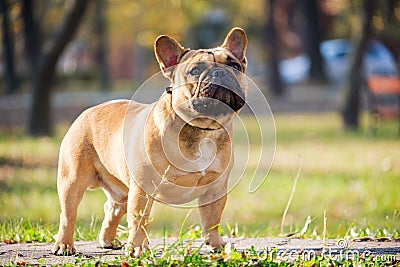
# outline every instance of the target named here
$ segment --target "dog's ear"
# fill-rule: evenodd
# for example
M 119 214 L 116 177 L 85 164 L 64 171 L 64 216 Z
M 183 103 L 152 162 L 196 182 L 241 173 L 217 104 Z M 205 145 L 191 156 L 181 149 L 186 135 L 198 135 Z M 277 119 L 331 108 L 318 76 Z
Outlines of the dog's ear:
M 162 35 L 157 38 L 155 42 L 154 49 L 156 58 L 163 73 L 167 78 L 170 78 L 172 73 L 174 69 L 173 67 L 178 64 L 180 58 L 185 50 L 176 40 L 166 35 Z
M 240 60 L 244 67 L 248 66 L 247 65 L 246 53 L 248 40 L 247 42 L 247 37 L 243 29 L 236 27 L 231 29 L 229 33 L 227 35 L 221 47 L 225 48 L 232 52 L 236 58 Z

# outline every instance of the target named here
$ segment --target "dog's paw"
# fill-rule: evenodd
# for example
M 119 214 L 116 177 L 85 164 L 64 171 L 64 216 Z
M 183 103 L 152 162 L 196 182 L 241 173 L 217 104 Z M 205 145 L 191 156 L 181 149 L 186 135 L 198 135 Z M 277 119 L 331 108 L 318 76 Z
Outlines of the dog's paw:
M 124 247 L 125 252 L 125 256 L 137 258 L 142 256 L 143 250 L 143 248 L 141 247 L 133 247 L 131 244 L 130 246 L 126 245 Z
M 73 244 L 66 244 L 58 243 L 58 242 L 53 246 L 52 251 L 52 252 L 54 255 L 61 256 L 70 256 L 75 254 L 76 253 L 75 246 L 74 248 Z
M 143 253 L 145 251 L 149 249 L 150 249 L 150 245 L 148 241 L 146 240 L 145 240 L 141 242 L 137 242 L 133 243 L 127 242 L 124 247 L 126 257 L 127 256 L 136 257 L 140 257 Z
M 226 243 L 222 238 L 221 236 L 217 235 L 209 238 L 206 242 L 206 244 L 213 248 L 215 250 L 220 250 L 224 248 L 226 244 Z
M 100 247 L 105 249 L 109 249 L 118 250 L 122 248 L 123 246 L 122 241 L 121 243 L 118 239 L 114 239 L 111 241 L 104 241 L 100 240 Z

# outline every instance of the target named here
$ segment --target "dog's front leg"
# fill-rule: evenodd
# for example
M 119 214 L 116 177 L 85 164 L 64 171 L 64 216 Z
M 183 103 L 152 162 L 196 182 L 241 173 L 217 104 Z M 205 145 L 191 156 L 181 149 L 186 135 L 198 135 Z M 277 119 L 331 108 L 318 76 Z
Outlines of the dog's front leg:
M 218 188 L 219 190 L 212 189 L 205 194 L 199 198 L 199 202 L 200 206 L 199 208 L 201 220 L 203 235 L 206 241 L 211 247 L 219 249 L 225 246 L 226 242 L 224 242 L 218 231 L 218 228 L 220 224 L 222 213 L 226 203 L 227 198 L 226 193 L 221 197 L 219 199 L 208 204 L 202 205 L 202 203 L 208 203 L 211 199 L 217 195 L 221 194 L 221 190 L 227 190 Z
M 149 241 L 147 237 L 147 227 L 150 211 L 153 203 L 153 199 L 143 191 L 137 183 L 131 180 L 128 199 L 127 216 L 129 230 L 129 234 L 127 243 L 125 249 L 126 254 L 130 254 L 132 256 L 136 256 L 135 254 L 139 253 L 143 247 L 147 248 Z

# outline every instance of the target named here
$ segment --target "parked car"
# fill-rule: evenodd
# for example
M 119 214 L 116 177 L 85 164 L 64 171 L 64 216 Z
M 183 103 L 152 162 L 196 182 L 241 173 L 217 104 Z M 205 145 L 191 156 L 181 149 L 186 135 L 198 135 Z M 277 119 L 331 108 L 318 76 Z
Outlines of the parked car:
M 350 57 L 354 49 L 351 41 L 346 39 L 334 39 L 321 42 L 320 47 L 320 52 L 323 59 L 324 68 L 328 79 L 331 83 L 340 83 L 346 76 L 349 69 Z M 367 50 L 364 56 L 364 60 L 363 71 L 365 76 L 374 75 L 384 73 L 385 75 L 398 76 L 395 59 L 391 53 L 381 42 L 372 40 L 368 44 Z M 303 81 L 308 78 L 311 64 L 307 55 L 301 54 L 299 56 L 281 61 L 279 65 L 281 76 L 284 82 L 291 84 Z
M 345 77 L 349 69 L 350 57 L 351 53 L 353 53 L 354 48 L 351 41 L 343 39 L 337 39 L 324 41 L 320 44 L 320 51 L 324 61 L 325 70 L 329 81 L 336 83 L 341 82 Z M 365 76 L 373 74 L 385 73 L 385 75 L 397 75 L 396 63 L 394 58 L 390 51 L 381 43 L 377 41 L 370 41 L 367 46 L 367 50 L 364 56 L 363 72 Z

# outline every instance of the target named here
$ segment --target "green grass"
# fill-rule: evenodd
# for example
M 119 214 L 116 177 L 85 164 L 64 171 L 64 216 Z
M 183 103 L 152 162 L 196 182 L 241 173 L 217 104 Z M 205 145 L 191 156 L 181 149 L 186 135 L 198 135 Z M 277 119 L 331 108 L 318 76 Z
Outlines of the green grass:
M 301 175 L 289 211 L 285 228 L 287 232 L 301 226 L 309 214 L 313 219 L 313 225 L 320 230 L 323 211 L 327 210 L 329 235 L 340 235 L 346 232 L 339 230 L 355 223 L 361 226 L 373 225 L 377 228 L 395 228 L 400 213 L 400 200 L 398 182 L 400 175 L 400 143 L 397 137 L 396 122 L 385 123 L 379 130 L 375 138 L 369 138 L 365 131 L 346 133 L 341 131 L 340 119 L 334 114 L 321 114 L 319 115 L 281 115 L 275 116 L 277 132 L 277 147 L 274 161 L 270 174 L 260 189 L 255 194 L 249 194 L 247 190 L 249 181 L 245 177 L 231 193 L 224 214 L 223 221 L 233 225 L 238 224 L 244 235 L 277 235 L 282 214 L 292 188 L 295 174 L 301 165 Z M 31 138 L 18 131 L 12 133 L 0 130 L 0 218 L 4 220 L 24 218 L 45 223 L 57 223 L 59 208 L 56 189 L 56 170 L 59 145 L 67 127 L 58 127 L 57 135 L 52 138 Z M 153 214 L 155 220 L 150 227 L 157 233 L 166 230 L 173 232 L 187 214 L 188 209 L 178 209 L 156 203 Z M 79 219 L 90 224 L 92 217 L 101 218 L 103 214 L 102 207 L 105 198 L 101 190 L 87 192 L 79 211 Z M 251 139 L 256 127 L 251 121 L 244 120 Z M 189 225 L 198 222 L 198 212 L 192 212 L 188 219 Z M 240 143 L 244 136 L 242 132 L 237 132 L 235 136 Z M 245 154 L 245 147 L 239 143 L 235 148 Z M 255 168 L 255 162 L 249 162 L 249 168 Z
M 328 237 L 387 236 L 399 237 L 400 201 L 400 143 L 397 137 L 397 121 L 382 122 L 375 137 L 371 138 L 366 131 L 367 117 L 363 117 L 363 129 L 358 132 L 342 132 L 340 118 L 335 114 L 313 114 L 275 115 L 277 134 L 277 145 L 275 158 L 270 174 L 259 190 L 252 194 L 248 193 L 248 177 L 244 178 L 229 194 L 222 221 L 222 231 L 227 235 L 234 229 L 237 236 L 280 236 L 281 219 L 293 185 L 295 174 L 301 165 L 301 171 L 297 186 L 286 218 L 283 234 L 300 234 L 309 215 L 311 219 L 302 237 L 321 237 L 323 229 L 323 214 L 326 209 Z M 57 230 L 59 207 L 56 189 L 56 170 L 59 144 L 68 126 L 58 127 L 56 136 L 51 138 L 31 138 L 18 131 L 14 132 L 0 130 L 0 240 L 19 241 L 24 242 L 35 241 L 46 242 L 51 241 Z M 184 218 L 188 217 L 183 230 L 195 236 L 199 218 L 197 210 L 180 209 L 156 203 L 152 212 L 153 220 L 149 227 L 151 237 L 177 236 Z M 105 198 L 101 190 L 87 192 L 79 210 L 79 220 L 75 239 L 92 240 L 96 238 L 103 214 L 102 208 Z M 254 122 L 244 119 L 247 129 L 251 132 L 256 129 Z M 243 133 L 239 129 L 234 135 L 239 141 L 244 140 Z M 119 232 L 122 238 L 126 237 L 125 221 Z M 250 161 L 249 168 L 256 168 L 256 164 Z M 240 150 L 245 148 L 240 143 L 235 147 Z M 261 168 L 267 169 L 268 164 L 261 164 Z
M 310 214 L 313 220 L 311 225 L 317 232 L 321 231 L 323 210 L 327 210 L 328 224 L 328 234 L 334 237 L 345 235 L 348 229 L 355 224 L 363 228 L 370 227 L 395 231 L 400 215 L 400 197 L 398 183 L 400 175 L 400 143 L 396 135 L 396 122 L 390 122 L 381 126 L 375 138 L 369 138 L 365 130 L 355 133 L 345 133 L 341 131 L 340 119 L 334 114 L 321 114 L 317 115 L 279 115 L 275 117 L 277 132 L 277 147 L 274 161 L 270 174 L 259 190 L 253 194 L 249 194 L 247 190 L 249 181 L 245 178 L 229 193 L 227 206 L 224 212 L 223 223 L 239 226 L 240 233 L 249 236 L 259 235 L 274 236 L 279 234 L 281 218 L 292 188 L 295 174 L 301 165 L 300 178 L 287 217 L 285 229 L 286 233 L 298 230 Z M 59 144 L 67 127 L 58 127 L 57 135 L 52 138 L 31 138 L 19 132 L 13 134 L 0 132 L 0 218 L 4 220 L 24 218 L 45 223 L 58 223 L 59 206 L 56 188 L 56 170 Z M 150 226 L 152 234 L 168 233 L 174 234 L 188 212 L 188 209 L 179 209 L 156 203 L 152 214 L 154 219 Z M 102 206 L 106 198 L 101 190 L 87 192 L 79 210 L 79 219 L 89 225 L 93 217 L 101 219 L 103 215 Z M 188 225 L 198 224 L 198 211 L 192 211 L 188 219 Z M 250 120 L 244 122 L 251 133 L 256 128 Z M 235 136 L 240 140 L 242 134 L 238 131 Z M 249 168 L 256 168 L 255 164 L 250 161 Z M 235 149 L 242 149 L 239 142 Z M 260 168 L 268 168 L 261 164 Z

